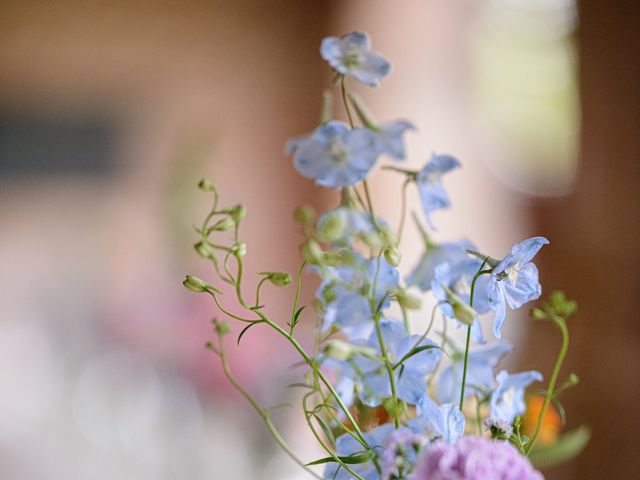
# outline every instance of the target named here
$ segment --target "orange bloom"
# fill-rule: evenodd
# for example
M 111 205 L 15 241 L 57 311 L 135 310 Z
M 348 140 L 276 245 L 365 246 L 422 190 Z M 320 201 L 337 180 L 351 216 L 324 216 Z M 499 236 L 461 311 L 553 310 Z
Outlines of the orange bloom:
M 550 403 L 543 418 L 541 428 L 537 438 L 538 445 L 542 446 L 552 444 L 557 441 L 562 425 L 562 419 L 556 408 Z M 531 438 L 535 431 L 544 400 L 544 397 L 540 395 L 531 395 L 526 398 L 527 410 L 523 418 L 522 427 L 522 432 Z

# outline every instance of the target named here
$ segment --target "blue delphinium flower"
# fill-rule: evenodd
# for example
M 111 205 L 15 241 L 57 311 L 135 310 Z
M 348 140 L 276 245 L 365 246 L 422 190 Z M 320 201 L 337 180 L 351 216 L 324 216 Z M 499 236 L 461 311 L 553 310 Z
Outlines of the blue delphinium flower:
M 374 452 L 379 456 L 383 455 L 384 447 L 388 442 L 390 436 L 396 431 L 393 424 L 388 423 L 377 427 L 363 435 L 367 443 Z M 365 448 L 351 435 L 346 433 L 337 438 L 335 447 L 336 455 L 341 457 L 354 455 L 365 452 Z M 358 475 L 367 480 L 381 480 L 381 477 L 372 461 L 349 465 Z M 323 473 L 323 478 L 327 480 L 352 480 L 353 476 L 345 469 L 337 463 L 329 463 L 326 467 Z
M 408 130 L 416 130 L 413 124 L 407 121 L 397 120 L 398 121 L 389 122 L 381 125 L 377 132 L 379 136 L 381 143 L 382 152 L 391 158 L 397 160 L 403 160 L 406 158 L 405 145 L 403 138 L 404 133 Z
M 381 320 L 380 326 L 387 353 L 392 362 L 397 362 L 404 358 L 414 347 L 432 347 L 421 351 L 404 360 L 401 366 L 394 370 L 397 395 L 400 399 L 415 405 L 426 393 L 426 375 L 434 371 L 439 361 L 441 352 L 434 342 L 420 335 L 409 335 L 401 323 L 391 320 Z M 359 371 L 363 374 L 361 380 L 361 401 L 368 406 L 376 406 L 392 395 L 390 380 L 387 371 L 380 363 L 370 359 L 363 358 L 358 361 Z M 367 345 L 380 354 L 379 340 L 376 332 L 372 332 Z
M 500 343 L 488 348 L 470 350 L 468 357 L 468 365 L 465 397 L 475 394 L 482 397 L 492 390 L 495 384 L 495 369 L 499 362 L 512 348 L 510 344 Z M 463 372 L 463 357 L 454 358 L 451 364 L 444 369 L 438 377 L 437 390 L 439 401 L 447 403 L 459 402 Z
M 323 328 L 325 330 L 335 323 L 352 339 L 361 338 L 367 338 L 373 329 L 373 314 L 371 308 L 370 297 L 375 284 L 374 296 L 376 306 L 381 303 L 381 308 L 387 308 L 390 304 L 390 294 L 399 286 L 399 272 L 382 257 L 376 257 L 366 260 L 356 252 L 352 252 L 352 262 L 336 267 L 325 267 L 319 270 L 323 281 L 317 292 L 316 297 L 325 305 Z
M 465 248 L 473 248 L 473 244 L 465 239 L 454 242 L 437 244 L 428 243 L 424 254 L 407 279 L 407 284 L 416 286 L 422 290 L 427 291 L 431 289 L 431 284 L 435 274 L 435 270 L 438 265 L 445 262 L 455 264 L 467 258 Z
M 364 179 L 375 163 L 381 151 L 381 142 L 377 133 L 365 128 L 355 128 L 351 129 L 342 121 L 329 121 L 319 127 L 309 135 L 289 141 L 285 150 L 288 155 L 293 155 L 294 165 L 298 172 L 305 177 L 314 179 L 317 184 L 331 188 L 341 188 L 348 185 L 352 185 Z
M 427 436 L 432 440 L 439 439 L 449 444 L 453 444 L 464 434 L 465 422 L 465 418 L 463 414 L 456 405 L 451 403 L 438 406 L 431 398 L 425 395 L 417 405 L 417 410 L 418 416 L 408 422 L 410 428 L 415 432 Z
M 449 197 L 442 184 L 441 176 L 461 166 L 458 160 L 451 156 L 433 154 L 421 171 L 417 173 L 416 182 L 419 191 L 424 212 L 430 226 L 433 227 L 430 217 L 431 212 L 450 207 L 450 202 Z
M 543 377 L 538 371 L 528 371 L 514 374 L 510 374 L 504 370 L 496 376 L 498 385 L 491 395 L 490 404 L 490 414 L 491 418 L 505 421 L 511 424 L 516 416 L 524 414 L 526 410 L 526 404 L 524 398 L 525 388 L 535 381 L 542 381 Z
M 352 76 L 368 86 L 375 86 L 390 72 L 390 64 L 386 59 L 377 53 L 370 51 L 369 39 L 367 34 L 360 32 L 353 32 L 340 37 L 325 37 L 321 44 L 320 51 L 322 58 L 328 62 L 330 66 L 340 74 Z
M 455 264 L 442 263 L 436 267 L 434 277 L 432 281 L 432 290 L 442 313 L 448 318 L 462 320 L 456 316 L 455 302 L 459 302 L 466 306 L 470 305 L 470 295 L 473 278 L 482 266 L 482 261 L 476 258 L 467 258 Z M 476 341 L 483 343 L 485 342 L 477 315 L 490 311 L 488 300 L 488 287 L 489 281 L 486 276 L 479 276 L 475 283 L 473 305 L 473 315 L 472 332 Z
M 496 312 L 493 327 L 494 333 L 497 338 L 501 338 L 501 329 L 506 316 L 506 305 L 513 309 L 520 308 L 523 304 L 541 297 L 541 286 L 538 279 L 538 269 L 531 261 L 543 245 L 549 244 L 548 240 L 543 237 L 533 237 L 513 246 L 510 253 L 494 267 L 490 279 L 488 292 L 490 308 Z

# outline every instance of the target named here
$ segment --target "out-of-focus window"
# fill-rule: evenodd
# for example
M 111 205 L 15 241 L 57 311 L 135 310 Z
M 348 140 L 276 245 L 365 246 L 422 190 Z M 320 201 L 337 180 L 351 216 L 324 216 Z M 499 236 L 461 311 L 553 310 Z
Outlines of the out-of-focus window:
M 573 36 L 577 22 L 576 0 L 484 0 L 472 41 L 473 82 L 479 122 L 488 138 L 502 149 L 490 159 L 491 167 L 500 178 L 514 188 L 528 193 L 546 196 L 564 194 L 570 190 L 577 166 L 577 152 L 579 137 L 579 103 L 576 74 L 577 53 Z

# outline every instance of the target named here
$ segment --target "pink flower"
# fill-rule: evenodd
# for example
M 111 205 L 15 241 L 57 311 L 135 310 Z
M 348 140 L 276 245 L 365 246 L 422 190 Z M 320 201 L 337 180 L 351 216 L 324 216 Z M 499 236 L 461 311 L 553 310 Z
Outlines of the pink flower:
M 533 468 L 529 460 L 518 452 L 514 446 L 507 442 L 490 440 L 483 437 L 473 436 L 465 436 L 452 446 L 439 441 L 426 448 L 418 461 L 410 480 L 543 480 L 542 474 Z

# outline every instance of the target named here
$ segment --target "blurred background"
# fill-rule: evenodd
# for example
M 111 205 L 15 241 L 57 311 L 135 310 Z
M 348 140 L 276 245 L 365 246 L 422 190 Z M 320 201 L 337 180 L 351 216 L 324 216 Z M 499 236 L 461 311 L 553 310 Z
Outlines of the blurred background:
M 589 424 L 595 437 L 579 460 L 545 471 L 548 479 L 634 478 L 640 465 L 636 447 L 640 442 L 640 324 L 636 321 L 640 304 L 640 188 L 640 93 L 638 5 L 627 1 L 613 7 L 594 0 L 351 1 L 208 1 L 50 2 L 0 1 L 0 478 L 10 480 L 107 479 L 306 479 L 275 447 L 258 419 L 228 385 L 204 342 L 211 339 L 212 305 L 179 285 L 185 273 L 210 275 L 192 252 L 193 226 L 207 211 L 208 199 L 194 187 L 202 176 L 214 179 L 226 204 L 245 203 L 250 213 L 244 226 L 249 248 L 248 271 L 297 269 L 300 238 L 290 217 L 293 206 L 308 203 L 327 209 L 337 198 L 298 176 L 282 152 L 285 140 L 315 128 L 323 89 L 330 85 L 331 74 L 317 53 L 321 38 L 354 30 L 369 31 L 375 48 L 392 61 L 393 73 L 376 89 L 356 88 L 380 120 L 411 118 L 420 132 L 409 137 L 410 165 L 420 167 L 432 151 L 453 153 L 465 167 L 446 180 L 454 203 L 450 214 L 436 216 L 438 240 L 470 236 L 483 251 L 499 257 L 514 243 L 535 233 L 551 239 L 537 261 L 546 292 L 561 287 L 580 302 L 580 314 L 571 322 L 572 344 L 565 372 L 575 371 L 583 382 L 564 396 L 569 428 Z M 296 376 L 294 353 L 276 337 L 256 329 L 245 337 L 240 349 L 230 349 L 230 361 L 237 376 L 264 406 L 290 400 L 283 386 Z M 552 327 L 513 316 L 505 335 L 517 343 L 509 368 L 551 370 L 560 340 Z M 378 174 L 374 180 L 374 198 L 382 214 L 397 219 L 400 179 Z M 279 412 L 277 422 L 305 459 L 317 453 L 294 409 Z M 405 273 L 421 253 L 416 232 L 403 238 Z M 291 291 L 272 293 L 268 304 L 275 317 L 288 311 Z M 305 298 L 310 300 L 315 282 L 308 276 Z

